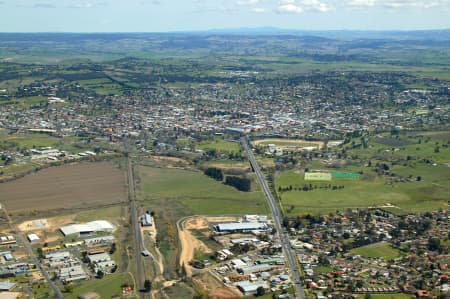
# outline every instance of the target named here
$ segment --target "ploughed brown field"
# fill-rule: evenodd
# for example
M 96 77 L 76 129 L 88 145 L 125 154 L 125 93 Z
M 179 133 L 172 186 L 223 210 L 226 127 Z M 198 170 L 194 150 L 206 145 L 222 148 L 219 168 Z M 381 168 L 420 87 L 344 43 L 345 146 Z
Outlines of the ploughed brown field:
M 12 212 L 36 210 L 67 209 L 98 206 L 123 202 L 127 200 L 127 192 L 124 172 L 119 169 L 112 164 L 107 162 L 87 163 L 74 164 L 48 168 L 14 181 L 0 184 L 0 203 L 6 207 L 8 211 Z

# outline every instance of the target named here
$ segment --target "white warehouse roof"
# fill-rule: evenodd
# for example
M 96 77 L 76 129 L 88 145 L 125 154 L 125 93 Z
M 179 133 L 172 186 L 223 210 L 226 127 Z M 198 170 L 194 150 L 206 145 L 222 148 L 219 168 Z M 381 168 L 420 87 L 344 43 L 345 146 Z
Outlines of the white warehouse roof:
M 61 227 L 60 229 L 61 231 L 65 236 L 75 234 L 79 234 L 96 232 L 103 231 L 112 231 L 114 230 L 114 226 L 110 223 L 108 221 L 102 220 L 97 220 L 99 221 L 94 221 L 82 224 L 75 224 Z
M 263 223 L 255 222 L 237 222 L 233 223 L 222 223 L 218 224 L 215 226 L 216 230 L 220 232 L 235 231 L 245 231 L 260 230 L 264 230 L 268 228 L 267 224 Z

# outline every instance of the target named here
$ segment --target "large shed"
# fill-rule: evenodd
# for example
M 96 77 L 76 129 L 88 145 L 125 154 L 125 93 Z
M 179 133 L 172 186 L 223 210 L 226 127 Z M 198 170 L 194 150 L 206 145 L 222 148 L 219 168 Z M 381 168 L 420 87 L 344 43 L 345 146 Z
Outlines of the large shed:
M 265 223 L 255 222 L 233 222 L 231 223 L 220 223 L 214 226 L 215 230 L 218 232 L 226 233 L 247 232 L 263 230 L 267 230 L 269 226 Z
M 82 224 L 74 224 L 66 226 L 61 227 L 60 230 L 65 236 L 77 234 L 79 235 L 82 234 L 90 234 L 94 232 L 110 232 L 114 231 L 114 226 L 110 223 L 108 221 L 102 220 L 96 220 L 98 221 L 94 221 Z
M 241 292 L 245 295 L 252 293 L 254 293 L 261 287 L 265 289 L 269 289 L 269 286 L 264 282 L 257 282 L 253 283 L 249 281 L 242 281 L 238 283 L 237 286 Z

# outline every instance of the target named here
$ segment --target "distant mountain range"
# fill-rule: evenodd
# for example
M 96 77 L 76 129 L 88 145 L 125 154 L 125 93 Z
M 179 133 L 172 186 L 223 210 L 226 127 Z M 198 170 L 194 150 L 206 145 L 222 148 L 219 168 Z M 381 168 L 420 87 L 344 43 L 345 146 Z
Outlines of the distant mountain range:
M 313 37 L 340 40 L 372 39 L 411 40 L 419 40 L 450 41 L 450 29 L 418 30 L 389 30 L 383 31 L 373 30 L 306 30 L 288 29 L 273 27 L 261 27 L 249 28 L 245 27 L 243 28 L 231 28 L 191 31 L 157 32 L 130 32 L 104 33 L 100 32 L 84 33 L 71 32 L 63 33 L 59 32 L 25 33 L 0 33 L 2 37 L 38 36 L 43 37 L 69 36 L 76 37 L 82 36 L 91 38 L 96 37 L 116 38 L 129 37 L 168 36 L 193 35 L 203 36 L 214 35 L 230 35 L 261 36 L 267 35 L 270 36 L 286 35 L 309 38 Z
M 415 40 L 422 40 L 426 39 L 431 40 L 450 40 L 450 29 L 416 30 L 388 30 L 384 31 L 358 30 L 305 30 L 287 29 L 272 27 L 257 27 L 255 28 L 236 28 L 214 29 L 202 31 L 187 31 L 184 33 L 211 34 L 224 34 L 247 35 L 290 35 L 313 36 L 337 39 L 345 39 L 349 40 L 356 39 L 392 39 Z

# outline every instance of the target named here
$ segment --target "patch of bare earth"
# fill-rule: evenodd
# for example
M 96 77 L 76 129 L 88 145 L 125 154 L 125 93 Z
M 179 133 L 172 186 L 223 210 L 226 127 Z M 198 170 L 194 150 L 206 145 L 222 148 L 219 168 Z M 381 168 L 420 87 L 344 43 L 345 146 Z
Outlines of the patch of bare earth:
M 188 218 L 185 222 L 181 224 L 184 229 L 179 231 L 179 237 L 181 245 L 180 261 L 180 265 L 185 265 L 187 276 L 192 276 L 192 270 L 189 263 L 194 257 L 195 250 L 199 250 L 206 253 L 212 253 L 212 250 L 208 247 L 201 241 L 194 237 L 189 229 L 202 229 L 207 227 L 207 223 L 205 219 L 198 217 L 194 217 L 192 218 Z
M 80 163 L 48 168 L 20 179 L 5 183 L 0 184 L 0 200 L 10 212 L 23 212 L 37 210 L 41 211 L 50 210 L 93 207 L 116 203 L 125 202 L 127 198 L 125 176 L 123 172 L 112 164 L 107 162 L 100 162 L 96 163 Z
M 219 279 L 215 277 L 209 272 L 204 274 L 201 279 L 201 283 L 208 292 L 208 298 L 220 299 L 241 298 L 242 294 L 238 290 L 234 288 L 230 288 L 224 285 Z

